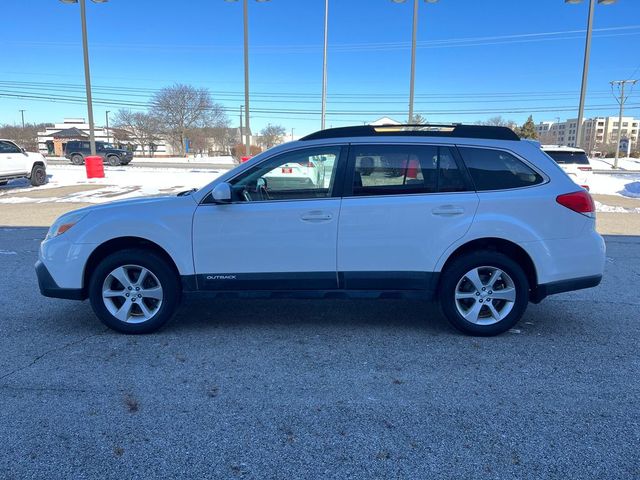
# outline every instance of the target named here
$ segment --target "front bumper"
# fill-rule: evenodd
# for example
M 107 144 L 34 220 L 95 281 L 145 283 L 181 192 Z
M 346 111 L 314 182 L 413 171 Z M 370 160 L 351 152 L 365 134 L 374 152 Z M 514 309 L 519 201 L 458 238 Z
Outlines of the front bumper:
M 86 292 L 81 288 L 63 288 L 59 287 L 44 264 L 39 259 L 35 265 L 36 273 L 41 294 L 47 297 L 77 300 L 83 300 L 87 298 Z

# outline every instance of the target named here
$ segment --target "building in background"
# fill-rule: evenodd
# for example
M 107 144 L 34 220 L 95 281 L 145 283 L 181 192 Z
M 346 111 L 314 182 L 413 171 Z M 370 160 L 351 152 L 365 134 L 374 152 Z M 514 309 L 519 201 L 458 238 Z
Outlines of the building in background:
M 52 127 L 48 127 L 42 132 L 38 132 L 38 148 L 40 153 L 51 156 L 64 156 L 66 143 L 73 140 L 89 140 L 89 124 L 85 122 L 85 118 L 65 118 L 62 123 L 57 123 Z M 132 150 L 137 155 L 142 153 L 141 147 L 135 145 L 133 141 L 124 139 L 120 130 L 115 128 L 95 127 L 94 132 L 96 142 L 107 142 L 115 145 L 121 148 Z M 164 140 L 160 140 L 153 145 L 145 147 L 145 155 L 149 155 L 152 149 L 154 156 L 171 156 L 173 152 L 170 146 Z
M 66 144 L 70 141 L 89 141 L 89 126 L 83 118 L 66 118 L 62 123 L 58 123 L 38 133 L 38 148 L 41 154 L 60 157 L 64 156 Z M 187 139 L 187 155 L 229 155 L 233 146 L 243 140 L 245 132 L 241 136 L 239 128 L 219 127 L 221 128 L 198 129 L 192 132 Z M 156 157 L 172 157 L 178 154 L 167 139 L 161 135 L 150 144 L 142 146 L 127 130 L 111 126 L 108 130 L 104 127 L 97 127 L 94 129 L 96 142 L 107 142 L 115 146 L 133 151 L 135 156 Z
M 604 152 L 613 151 L 616 145 L 619 125 L 617 115 L 607 117 L 597 117 L 585 119 L 583 123 L 583 138 L 579 146 L 592 155 Z M 570 119 L 563 122 L 544 121 L 537 124 L 535 129 L 542 144 L 571 146 L 576 147 L 576 141 L 577 119 Z M 622 138 L 626 138 L 630 141 L 632 151 L 640 149 L 639 137 L 640 131 L 640 120 L 632 117 L 622 117 Z

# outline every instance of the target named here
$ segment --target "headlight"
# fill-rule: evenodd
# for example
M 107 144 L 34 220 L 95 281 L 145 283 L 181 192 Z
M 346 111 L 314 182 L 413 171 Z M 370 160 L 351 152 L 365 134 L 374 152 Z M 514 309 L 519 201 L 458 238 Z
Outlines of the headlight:
M 48 232 L 45 240 L 53 238 L 64 233 L 70 229 L 82 219 L 87 213 L 81 212 L 83 213 L 72 213 L 64 215 L 60 217 L 53 223 Z

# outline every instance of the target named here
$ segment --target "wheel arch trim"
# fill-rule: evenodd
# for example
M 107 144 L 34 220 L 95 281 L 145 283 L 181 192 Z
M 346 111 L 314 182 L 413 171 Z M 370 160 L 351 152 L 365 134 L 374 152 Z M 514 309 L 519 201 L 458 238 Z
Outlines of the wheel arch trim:
M 130 248 L 142 248 L 159 254 L 169 265 L 174 271 L 179 278 L 181 274 L 175 261 L 166 248 L 155 242 L 146 238 L 132 235 L 133 236 L 125 236 L 115 237 L 97 245 L 89 255 L 86 262 L 83 270 L 82 281 L 83 289 L 86 290 L 92 273 L 102 259 L 106 258 L 110 254 L 122 250 Z

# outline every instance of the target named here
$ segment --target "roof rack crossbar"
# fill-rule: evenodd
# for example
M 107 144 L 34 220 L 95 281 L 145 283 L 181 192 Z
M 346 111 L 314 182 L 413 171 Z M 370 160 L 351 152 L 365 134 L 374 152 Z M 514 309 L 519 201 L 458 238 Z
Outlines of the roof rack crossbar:
M 520 138 L 514 131 L 507 127 L 498 126 L 468 125 L 457 123 L 455 124 L 441 124 L 369 125 L 355 126 L 332 128 L 315 132 L 300 139 L 302 141 L 336 138 L 382 136 L 420 136 L 443 137 L 454 137 L 518 141 Z

